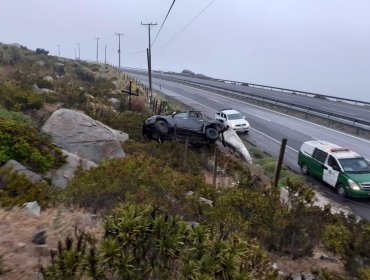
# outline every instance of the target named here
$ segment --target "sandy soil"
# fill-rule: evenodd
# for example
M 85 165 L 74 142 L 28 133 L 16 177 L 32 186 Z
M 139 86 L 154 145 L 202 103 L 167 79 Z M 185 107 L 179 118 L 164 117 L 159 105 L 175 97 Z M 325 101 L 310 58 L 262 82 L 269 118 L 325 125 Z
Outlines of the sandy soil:
M 66 236 L 70 236 L 74 237 L 75 227 L 82 229 L 86 232 L 90 232 L 99 235 L 101 228 L 101 223 L 95 216 L 81 210 L 76 210 L 59 207 L 45 210 L 41 212 L 40 216 L 35 216 L 22 209 L 14 209 L 10 211 L 0 210 L 0 253 L 3 257 L 3 263 L 8 272 L 0 276 L 0 280 L 11 279 L 17 280 L 20 279 L 29 280 L 41 279 L 38 274 L 38 266 L 50 262 L 50 256 L 40 256 L 36 250 L 36 245 L 32 243 L 32 238 L 35 233 L 41 230 L 46 230 L 47 236 L 46 242 L 49 248 L 56 248 L 59 239 L 64 242 Z

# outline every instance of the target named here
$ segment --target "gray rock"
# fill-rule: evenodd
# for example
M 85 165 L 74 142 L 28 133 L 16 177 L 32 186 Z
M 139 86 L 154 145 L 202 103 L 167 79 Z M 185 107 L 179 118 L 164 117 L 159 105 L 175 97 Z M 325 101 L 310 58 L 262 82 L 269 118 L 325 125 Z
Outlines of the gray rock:
M 40 175 L 29 170 L 21 164 L 18 162 L 14 160 L 9 160 L 8 162 L 3 165 L 0 169 L 0 171 L 2 171 L 9 168 L 11 171 L 15 173 L 24 175 L 28 180 L 34 184 L 35 184 L 42 181 L 42 177 Z
M 44 88 L 40 88 L 40 93 L 47 93 L 45 94 L 50 93 L 55 93 L 55 91 L 50 89 Z
M 31 214 L 36 216 L 40 216 L 40 213 L 41 209 L 37 202 L 38 201 L 34 201 L 32 202 L 28 202 L 23 204 L 23 209 L 24 209 Z
M 79 167 L 85 170 L 88 170 L 93 167 L 97 167 L 97 164 L 91 161 L 83 159 L 74 154 L 71 153 L 65 150 L 61 150 L 66 157 L 67 155 L 66 161 L 67 161 L 64 165 L 57 169 L 52 170 L 45 174 L 45 178 L 51 179 L 51 182 L 54 187 L 62 189 L 66 187 L 69 181 L 74 178 L 74 174 Z
M 95 97 L 90 94 L 86 93 L 83 95 L 87 98 L 91 99 L 95 99 Z
M 32 238 L 32 243 L 39 245 L 45 244 L 46 242 L 46 236 L 47 238 L 46 232 L 47 231 L 44 230 L 40 231 L 34 234 Z
M 41 91 L 39 87 L 35 84 L 32 86 L 32 90 L 37 93 L 41 93 Z
M 37 64 L 41 66 L 44 66 L 45 64 L 45 62 L 41 60 L 37 60 L 39 61 L 36 61 L 36 65 Z
M 53 81 L 53 78 L 50 76 L 45 76 L 44 78 L 43 76 L 43 80 L 50 81 L 48 82 Z
M 224 132 L 224 137 L 225 143 L 235 149 L 236 152 L 241 156 L 249 163 L 253 162 L 252 161 L 252 159 L 249 153 L 249 152 L 240 138 L 237 134 L 233 129 L 228 129 L 228 130 Z
M 200 196 L 199 201 L 207 204 L 212 207 L 214 206 L 213 201 L 202 197 L 201 198 Z
M 113 108 L 118 109 L 120 107 L 120 103 L 121 103 L 119 99 L 115 98 L 109 98 L 108 101 L 110 102 L 113 107 Z
M 43 131 L 51 135 L 55 143 L 71 153 L 75 154 L 82 158 L 98 163 L 102 160 L 112 158 L 118 158 L 125 157 L 125 154 L 120 144 L 128 140 L 128 134 L 115 130 L 97 121 L 82 113 L 68 109 L 59 109 L 51 115 L 42 128 Z

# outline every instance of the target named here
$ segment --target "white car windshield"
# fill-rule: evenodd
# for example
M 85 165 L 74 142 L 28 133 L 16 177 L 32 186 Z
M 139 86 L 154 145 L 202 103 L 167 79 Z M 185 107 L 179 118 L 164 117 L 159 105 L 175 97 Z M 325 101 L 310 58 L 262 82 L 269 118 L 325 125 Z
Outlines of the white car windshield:
M 346 159 L 340 159 L 339 161 L 345 172 L 358 173 L 370 173 L 370 167 L 367 161 L 363 158 L 348 158 Z
M 231 114 L 227 115 L 229 121 L 230 120 L 234 120 L 243 119 L 243 116 L 239 113 L 233 113 L 235 114 Z

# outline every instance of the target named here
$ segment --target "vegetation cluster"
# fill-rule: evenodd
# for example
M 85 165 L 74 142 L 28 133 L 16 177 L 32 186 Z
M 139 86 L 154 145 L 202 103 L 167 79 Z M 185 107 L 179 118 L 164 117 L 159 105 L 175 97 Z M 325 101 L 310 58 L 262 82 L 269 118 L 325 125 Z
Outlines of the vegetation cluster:
M 49 138 L 38 131 L 38 127 L 30 118 L 23 114 L 33 110 L 43 110 L 46 103 L 61 104 L 65 107 L 83 110 L 92 117 L 114 128 L 128 133 L 131 140 L 126 142 L 123 147 L 128 156 L 124 159 L 107 160 L 92 170 L 79 172 L 64 190 L 52 196 L 47 182 L 33 185 L 22 176 L 11 174 L 6 169 L 0 176 L 0 205 L 10 207 L 31 200 L 37 200 L 43 207 L 57 203 L 86 208 L 104 218 L 104 236 L 100 238 L 81 232 L 67 238 L 65 244 L 59 243 L 58 252 L 52 252 L 50 264 L 42 268 L 43 279 L 285 279 L 272 266 L 269 260 L 269 253 L 287 256 L 295 259 L 311 255 L 315 248 L 322 247 L 344 260 L 349 275 L 363 279 L 370 279 L 370 224 L 358 218 L 342 214 L 332 214 L 328 205 L 323 209 L 315 205 L 313 189 L 286 169 L 279 186 L 288 189 L 288 198 L 282 201 L 280 189 L 271 187 L 269 180 L 276 163 L 254 148 L 250 149 L 260 167 L 248 166 L 226 153 L 219 156 L 219 172 L 227 175 L 232 183 L 216 187 L 205 181 L 205 175 L 209 175 L 214 146 L 191 149 L 184 159 L 185 144 L 176 142 L 159 143 L 146 141 L 141 138 L 141 125 L 150 113 L 142 85 L 137 85 L 140 95 L 128 111 L 128 98 L 116 91 L 127 86 L 128 78 L 123 81 L 110 73 L 109 67 L 80 61 L 63 60 L 47 55 L 47 51 L 35 53 L 29 50 L 0 44 L 0 65 L 9 70 L 0 71 L 0 81 L 5 81 L 0 88 L 0 166 L 10 159 L 15 159 L 34 172 L 43 173 L 62 164 L 64 159 L 59 149 L 53 146 Z M 340 277 L 325 271 L 315 271 L 323 279 L 341 279 Z M 109 100 L 113 96 L 121 101 L 119 108 L 113 108 Z M 51 90 L 46 93 L 38 93 L 31 90 L 34 85 Z M 0 274 L 4 272 L 0 261 Z M 43 79 L 46 75 L 54 79 Z

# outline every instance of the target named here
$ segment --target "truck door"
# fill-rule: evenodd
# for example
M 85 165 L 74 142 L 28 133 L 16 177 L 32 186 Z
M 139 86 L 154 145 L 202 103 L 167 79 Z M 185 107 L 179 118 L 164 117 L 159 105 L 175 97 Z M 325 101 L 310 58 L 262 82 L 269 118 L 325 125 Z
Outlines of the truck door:
M 337 183 L 337 181 L 339 174 L 339 165 L 337 161 L 333 156 L 329 155 L 327 162 L 325 165 L 326 167 L 327 168 L 323 170 L 323 181 L 324 181 L 330 185 L 330 186 L 335 187 Z

